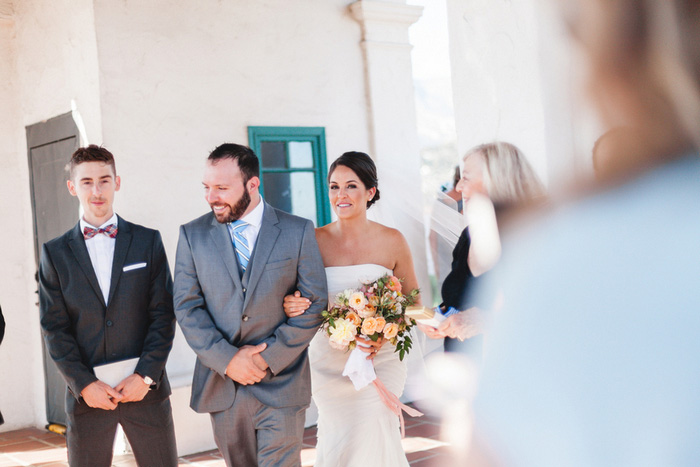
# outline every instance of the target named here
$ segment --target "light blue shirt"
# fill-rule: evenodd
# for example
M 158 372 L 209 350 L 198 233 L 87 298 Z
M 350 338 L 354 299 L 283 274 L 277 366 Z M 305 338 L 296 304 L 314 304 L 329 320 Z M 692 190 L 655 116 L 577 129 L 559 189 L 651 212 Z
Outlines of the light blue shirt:
M 252 256 L 261 226 L 264 210 L 264 202 L 261 197 L 258 205 L 249 213 L 245 216 L 244 216 L 239 219 L 249 224 L 243 231 L 241 235 L 244 236 L 248 244 L 249 250 Z M 231 229 L 229 229 L 229 233 L 232 242 L 234 241 Z

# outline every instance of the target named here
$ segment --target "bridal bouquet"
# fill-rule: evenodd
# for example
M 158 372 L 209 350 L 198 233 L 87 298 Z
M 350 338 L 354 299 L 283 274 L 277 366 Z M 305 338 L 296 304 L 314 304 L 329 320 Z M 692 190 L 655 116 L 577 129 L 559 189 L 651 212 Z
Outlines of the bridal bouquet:
M 377 376 L 373 364 L 357 346 L 366 344 L 356 342 L 356 337 L 360 335 L 375 342 L 381 338 L 389 340 L 402 361 L 412 346 L 409 331 L 417 322 L 405 314 L 406 307 L 413 305 L 419 292 L 416 288 L 407 294 L 402 293 L 401 281 L 394 276 L 385 275 L 372 282 L 365 283 L 358 289 L 350 289 L 338 294 L 330 308 L 322 313 L 324 322 L 322 329 L 328 334 L 330 346 L 342 350 L 352 350 L 341 375 L 348 377 L 358 391 L 372 383 L 384 404 L 399 417 L 402 437 L 405 435 L 403 411 L 414 417 L 423 415 L 420 412 L 400 402 L 399 398 L 389 390 Z
M 329 337 L 329 342 L 332 347 L 341 350 L 353 350 L 357 345 L 356 336 L 360 335 L 375 342 L 381 338 L 389 340 L 402 361 L 412 346 L 409 331 L 416 321 L 405 315 L 405 308 L 414 304 L 419 291 L 415 289 L 407 294 L 402 293 L 401 280 L 387 274 L 374 281 L 365 283 L 358 289 L 348 289 L 338 294 L 328 310 L 323 312 L 323 328 Z

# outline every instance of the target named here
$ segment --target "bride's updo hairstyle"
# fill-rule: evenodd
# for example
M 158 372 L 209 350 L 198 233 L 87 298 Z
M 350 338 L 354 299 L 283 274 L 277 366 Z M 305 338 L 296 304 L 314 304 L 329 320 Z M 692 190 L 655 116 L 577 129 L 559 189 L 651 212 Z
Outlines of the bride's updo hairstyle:
M 376 189 L 375 195 L 367 203 L 367 208 L 370 208 L 374 203 L 380 199 L 380 193 L 378 187 L 377 171 L 375 163 L 368 154 L 361 152 L 351 151 L 343 154 L 331 164 L 328 174 L 328 183 L 330 183 L 330 177 L 338 166 L 344 166 L 352 170 L 359 178 L 367 190 L 374 188 Z

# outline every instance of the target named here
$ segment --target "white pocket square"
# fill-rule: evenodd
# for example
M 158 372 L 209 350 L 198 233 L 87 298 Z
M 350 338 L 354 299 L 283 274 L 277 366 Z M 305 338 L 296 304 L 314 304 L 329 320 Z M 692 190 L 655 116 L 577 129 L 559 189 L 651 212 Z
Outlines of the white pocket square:
M 145 262 L 141 262 L 143 263 L 137 263 L 129 265 L 123 267 L 123 272 L 127 272 L 133 270 L 142 268 L 146 266 L 148 264 Z

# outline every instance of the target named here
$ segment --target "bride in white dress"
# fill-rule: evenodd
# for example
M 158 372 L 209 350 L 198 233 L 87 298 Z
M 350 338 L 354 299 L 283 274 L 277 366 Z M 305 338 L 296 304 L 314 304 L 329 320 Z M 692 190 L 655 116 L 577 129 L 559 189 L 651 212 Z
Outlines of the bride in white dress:
M 366 214 L 368 208 L 379 199 L 375 164 L 368 155 L 360 152 L 349 152 L 344 154 L 331 165 L 328 178 L 330 203 L 339 220 L 316 230 L 316 236 L 326 269 L 330 302 L 339 291 L 359 287 L 362 281 L 375 280 L 388 272 L 403 280 L 403 289 L 408 291 L 418 287 L 408 243 L 399 231 L 368 220 Z M 365 467 L 371 465 L 387 467 L 409 465 L 401 444 L 399 419 L 382 401 L 375 387 L 370 384 L 357 392 L 349 378 L 341 375 L 350 353 L 334 349 L 329 345 L 327 334 L 319 332 L 311 342 L 309 349 L 313 398 L 319 410 L 316 467 Z M 372 346 L 366 350 L 369 358 L 373 359 L 377 376 L 391 392 L 398 396 L 402 394 L 406 376 L 406 364 L 400 361 L 392 346 L 366 340 Z M 310 302 L 297 294 L 285 297 L 285 312 L 291 317 L 304 312 Z

